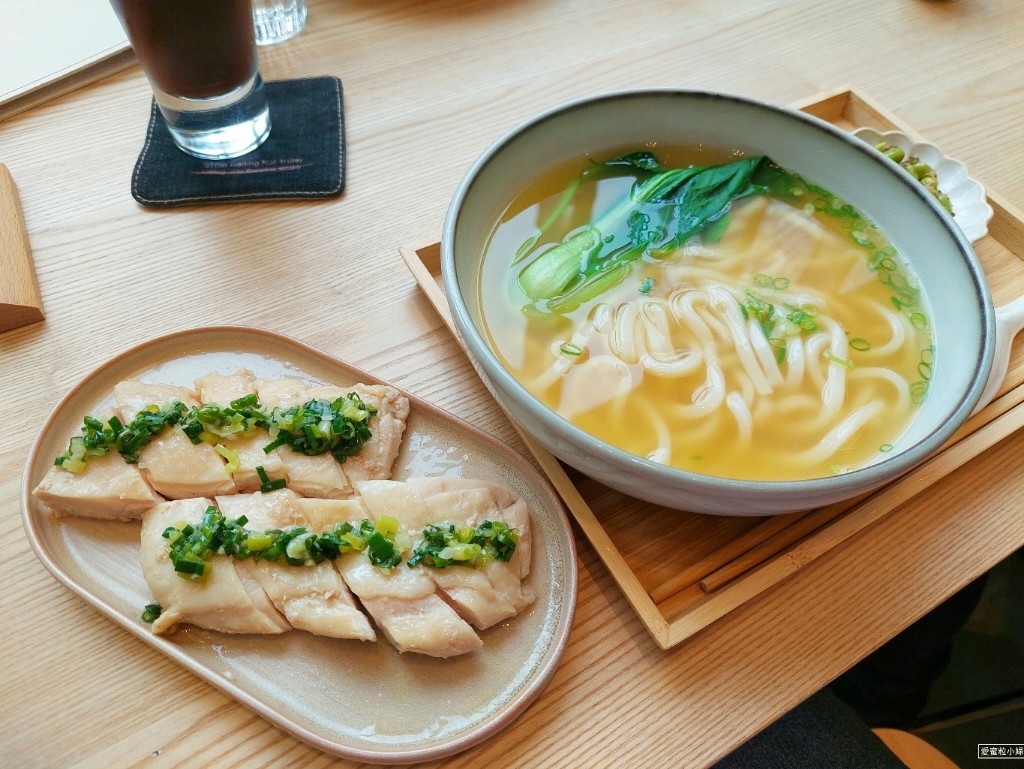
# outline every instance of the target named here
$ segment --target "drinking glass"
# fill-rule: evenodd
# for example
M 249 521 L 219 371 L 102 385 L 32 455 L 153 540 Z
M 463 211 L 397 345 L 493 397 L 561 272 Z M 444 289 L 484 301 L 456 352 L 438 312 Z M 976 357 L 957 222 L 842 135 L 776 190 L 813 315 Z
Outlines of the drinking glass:
M 251 0 L 109 0 L 150 82 L 156 101 L 176 145 L 188 154 L 207 159 L 225 159 L 240 156 L 257 148 L 270 134 L 270 118 L 263 83 L 259 73 Z
M 252 0 L 253 18 L 256 34 L 256 41 L 259 46 L 280 42 L 297 34 L 302 28 L 306 20 L 307 13 L 306 0 Z

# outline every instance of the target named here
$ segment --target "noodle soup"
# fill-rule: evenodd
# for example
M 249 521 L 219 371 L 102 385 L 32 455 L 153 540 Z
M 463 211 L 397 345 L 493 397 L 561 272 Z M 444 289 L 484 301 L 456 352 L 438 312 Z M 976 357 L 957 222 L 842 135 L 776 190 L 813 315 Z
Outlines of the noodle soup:
M 583 158 L 542 175 L 519 194 L 490 235 L 477 286 L 487 340 L 505 367 L 536 397 L 566 419 L 601 440 L 657 462 L 708 475 L 751 480 L 798 480 L 842 474 L 882 459 L 908 423 L 927 391 L 932 353 L 930 329 L 917 281 L 881 232 L 842 200 L 765 160 L 707 148 L 657 146 L 657 156 L 633 152 L 626 161 Z M 703 189 L 697 190 L 700 178 L 683 169 L 709 169 Z

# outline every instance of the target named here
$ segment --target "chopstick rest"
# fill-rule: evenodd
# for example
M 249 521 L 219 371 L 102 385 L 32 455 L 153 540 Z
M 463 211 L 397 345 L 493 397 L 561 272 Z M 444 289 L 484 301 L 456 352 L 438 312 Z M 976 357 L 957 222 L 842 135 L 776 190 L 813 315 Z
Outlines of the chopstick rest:
M 43 320 L 41 301 L 19 199 L 13 179 L 7 167 L 0 163 L 0 333 Z
M 345 151 L 342 83 L 338 78 L 325 76 L 290 80 L 272 81 L 265 83 L 271 118 L 271 133 L 267 140 L 253 152 L 231 160 L 205 160 L 188 155 L 174 145 L 154 101 L 144 145 L 133 172 L 131 189 L 133 197 L 144 206 L 163 207 L 210 203 L 331 198 L 342 194 L 345 182 Z

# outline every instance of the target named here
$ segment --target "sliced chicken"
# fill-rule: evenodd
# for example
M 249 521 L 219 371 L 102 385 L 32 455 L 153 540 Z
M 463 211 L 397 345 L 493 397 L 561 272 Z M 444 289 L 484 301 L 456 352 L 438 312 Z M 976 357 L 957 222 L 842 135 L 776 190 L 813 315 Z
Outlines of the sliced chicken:
M 37 487 L 33 491 L 33 495 L 56 512 L 112 520 L 139 520 L 144 511 L 163 500 L 145 481 L 137 465 L 129 464 L 115 451 L 105 455 L 89 457 L 85 471 L 74 473 L 57 466 L 51 467 Z
M 392 386 L 357 384 L 347 388 L 330 385 L 316 385 L 309 388 L 310 398 L 321 398 L 331 401 L 354 392 L 368 405 L 373 406 L 377 412 L 368 422 L 372 436 L 357 454 L 347 458 L 341 468 L 351 484 L 359 481 L 390 478 L 400 449 L 410 409 L 408 399 Z
M 161 431 L 140 453 L 138 466 L 147 482 L 160 494 L 171 499 L 180 499 L 234 493 L 235 485 L 225 466 L 225 460 L 208 443 L 193 444 L 178 426 Z M 189 407 L 200 405 L 196 391 L 181 387 L 128 380 L 115 385 L 115 397 L 119 418 L 127 425 L 142 410 L 152 405 L 163 408 L 176 399 Z
M 362 500 L 354 496 L 346 499 L 300 498 L 296 502 L 309 523 L 310 529 L 319 534 L 333 527 L 334 523 L 357 523 L 365 519 L 369 519 L 369 512 Z
M 282 464 L 288 488 L 308 497 L 343 498 L 352 495 L 352 488 L 339 463 L 329 454 L 310 456 L 294 452 L 289 447 L 279 446 L 274 452 Z M 302 405 L 310 400 L 308 383 L 295 377 L 275 380 L 256 380 L 256 388 L 260 403 L 267 412 L 276 407 L 288 408 L 295 405 Z
M 388 516 L 397 520 L 402 528 L 417 540 L 426 525 L 445 522 L 476 527 L 486 520 L 507 522 L 495 499 L 496 493 L 509 508 L 518 502 L 509 490 L 479 481 L 443 479 L 412 479 L 408 482 L 386 481 L 369 481 L 356 484 L 356 490 L 373 517 Z M 532 590 L 522 584 L 521 563 L 514 560 L 507 563 L 495 560 L 481 567 L 451 565 L 439 569 L 426 566 L 416 566 L 431 580 L 460 615 L 478 629 L 485 629 L 513 616 L 533 602 L 535 596 Z M 526 529 L 528 539 L 529 517 L 517 522 Z
M 431 579 L 418 568 L 410 569 L 404 563 L 385 573 L 370 561 L 366 553 L 353 553 L 337 559 L 336 566 L 348 585 L 389 641 L 401 652 L 415 652 L 437 657 L 448 657 L 470 652 L 482 647 L 482 643 L 471 627 L 436 594 L 436 588 Z M 371 516 L 369 506 L 361 496 L 345 500 L 302 499 L 297 502 L 318 533 L 330 528 L 336 523 L 357 523 Z
M 286 478 L 286 468 L 279 451 L 264 452 L 264 447 L 271 443 L 266 429 L 255 428 L 252 435 L 234 438 L 222 438 L 221 443 L 237 455 L 237 468 L 229 471 L 239 493 L 257 492 L 263 483 L 256 468 L 261 467 L 270 479 Z M 227 375 L 212 373 L 194 380 L 202 404 L 214 404 L 224 407 L 241 398 L 256 393 L 256 378 L 249 370 L 241 369 L 233 374 Z
M 503 485 L 472 479 L 437 477 L 433 478 L 410 478 L 407 484 L 423 497 L 433 519 L 464 523 L 475 528 L 486 520 L 499 520 L 516 530 L 518 539 L 514 554 L 507 563 L 496 559 L 479 569 L 486 577 L 497 594 L 514 607 L 518 614 L 534 602 L 537 593 L 523 581 L 529 576 L 532 554 L 532 538 L 529 505 Z
M 384 634 L 398 651 L 419 653 L 435 657 L 446 658 L 475 651 L 482 647 L 482 642 L 468 623 L 437 595 L 434 582 L 421 569 L 410 569 L 403 565 L 393 568 L 386 574 L 371 562 L 364 552 L 342 556 L 337 562 L 339 570 L 349 586 Z
M 153 622 L 152 629 L 155 634 L 166 634 L 182 623 L 228 633 L 281 633 L 292 627 L 271 602 L 261 587 L 233 557 L 214 555 L 203 578 L 196 580 L 181 577 L 174 569 L 168 553 L 168 541 L 162 534 L 169 527 L 180 528 L 185 522 L 198 523 L 212 500 L 205 497 L 161 502 L 142 515 L 141 560 L 144 577 L 156 602 L 162 606 L 161 616 Z
M 239 562 L 255 579 L 293 627 L 324 636 L 373 641 L 376 637 L 368 619 L 356 606 L 351 593 L 332 562 L 326 561 L 313 565 L 297 566 L 250 559 Z M 217 497 L 216 503 L 224 516 L 231 520 L 243 515 L 248 519 L 247 528 L 262 531 L 299 526 L 312 530 L 301 506 L 297 504 L 300 497 L 287 488 L 265 494 L 260 493 Z
M 212 372 L 196 379 L 194 383 L 199 401 L 204 404 L 215 404 L 227 408 L 232 402 L 248 395 L 256 394 L 256 376 L 247 369 L 240 369 L 232 374 L 223 374 Z

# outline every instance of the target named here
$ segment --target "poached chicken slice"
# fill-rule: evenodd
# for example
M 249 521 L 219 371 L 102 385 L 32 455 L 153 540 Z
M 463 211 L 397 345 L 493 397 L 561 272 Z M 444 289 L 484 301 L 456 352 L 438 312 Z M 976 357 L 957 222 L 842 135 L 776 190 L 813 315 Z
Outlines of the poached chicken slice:
M 52 465 L 32 493 L 39 500 L 58 513 L 112 520 L 139 520 L 146 510 L 163 500 L 144 479 L 138 465 L 127 463 L 115 450 L 101 456 L 90 456 L 84 470 L 80 474 Z M 108 414 L 99 418 L 103 421 L 109 418 Z
M 254 428 L 253 435 L 221 439 L 224 446 L 236 453 L 238 467 L 230 473 L 239 494 L 259 491 L 262 482 L 258 474 L 257 467 L 262 467 L 269 477 L 273 479 L 286 477 L 286 468 L 279 451 L 264 452 L 264 447 L 271 442 L 267 431 L 262 428 Z M 194 380 L 202 404 L 214 404 L 224 407 L 230 406 L 231 402 L 252 394 L 256 394 L 256 377 L 245 368 L 228 375 L 211 373 Z
M 168 541 L 162 534 L 169 527 L 179 528 L 185 523 L 197 523 L 212 502 L 208 497 L 160 502 L 143 514 L 140 553 L 144 577 L 156 602 L 163 608 L 160 616 L 153 622 L 152 629 L 155 634 L 165 634 L 184 623 L 226 633 L 279 633 L 289 630 L 291 626 L 271 602 L 263 590 L 233 558 L 228 556 L 214 556 L 207 568 L 207 574 L 198 580 L 184 578 L 175 572 L 168 553 Z
M 482 642 L 469 624 L 438 596 L 433 581 L 419 569 L 409 569 L 403 564 L 392 569 L 386 574 L 371 562 L 365 552 L 347 554 L 338 559 L 338 567 L 346 582 L 387 638 L 399 652 L 412 652 L 440 658 L 446 658 L 475 651 L 482 647 Z
M 375 408 L 377 412 L 367 422 L 372 435 L 357 454 L 347 458 L 341 469 L 351 484 L 365 480 L 390 478 L 393 466 L 399 453 L 410 409 L 409 400 L 392 386 L 357 384 L 347 388 L 330 385 L 313 385 L 308 391 L 311 398 L 321 398 L 331 401 L 354 392 L 367 404 Z
M 370 561 L 365 552 L 345 554 L 335 562 L 347 584 L 388 640 L 401 652 L 411 652 L 445 658 L 474 651 L 482 647 L 482 642 L 470 626 L 446 603 L 437 595 L 433 581 L 419 569 L 410 569 L 403 563 L 385 573 Z M 298 503 L 318 533 L 328 529 L 336 523 L 355 523 L 372 516 L 365 499 L 357 496 L 347 500 L 301 499 Z
M 331 561 L 298 566 L 245 558 L 240 564 L 258 583 L 292 626 L 322 636 L 373 641 L 376 635 L 366 616 L 356 606 L 351 593 Z M 312 531 L 310 523 L 298 502 L 301 498 L 286 488 L 265 494 L 259 493 L 218 497 L 215 501 L 225 518 L 234 519 L 243 515 L 248 519 L 247 528 L 260 531 L 300 526 Z
M 172 499 L 206 497 L 235 492 L 235 484 L 225 467 L 225 460 L 207 443 L 193 444 L 179 427 L 175 426 L 159 432 L 139 454 L 138 466 L 147 482 L 162 496 Z M 128 379 L 115 385 L 115 397 L 119 419 L 126 425 L 141 411 L 152 404 L 162 408 L 176 399 L 189 407 L 199 406 L 198 393 L 187 388 L 163 384 L 151 384 Z
M 352 495 L 352 487 L 336 459 L 330 454 L 309 456 L 295 452 L 285 446 L 280 446 L 273 451 L 283 466 L 283 472 L 289 488 L 304 496 L 311 497 L 342 498 Z M 302 405 L 312 399 L 309 394 L 309 383 L 296 377 L 271 380 L 256 379 L 255 386 L 261 404 L 268 413 L 275 407 L 287 408 L 297 405 Z M 268 471 L 271 477 L 277 477 Z
M 517 530 L 521 541 L 529 542 L 528 508 L 522 502 L 524 515 L 513 522 L 506 519 L 496 502 L 496 495 L 510 507 L 520 501 L 506 489 L 475 480 L 440 478 L 412 478 L 408 482 L 370 481 L 355 484 L 357 491 L 374 518 L 385 515 L 396 519 L 411 536 L 418 539 L 425 525 L 444 522 L 475 527 L 486 520 L 504 521 Z M 536 594 L 521 582 L 525 576 L 521 564 L 529 561 L 515 561 L 521 550 L 518 544 L 513 559 L 509 563 L 494 560 L 481 567 L 450 565 L 440 569 L 424 566 L 415 567 L 429 577 L 447 600 L 463 618 L 479 629 L 485 629 L 517 614 L 533 602 Z
M 449 520 L 476 527 L 485 520 L 501 520 L 517 531 L 518 539 L 515 552 L 508 562 L 493 560 L 481 569 L 496 592 L 520 613 L 537 599 L 535 591 L 523 581 L 529 575 L 532 555 L 532 538 L 529 505 L 505 486 L 478 480 L 446 477 L 412 478 L 407 483 L 423 497 L 433 520 Z

